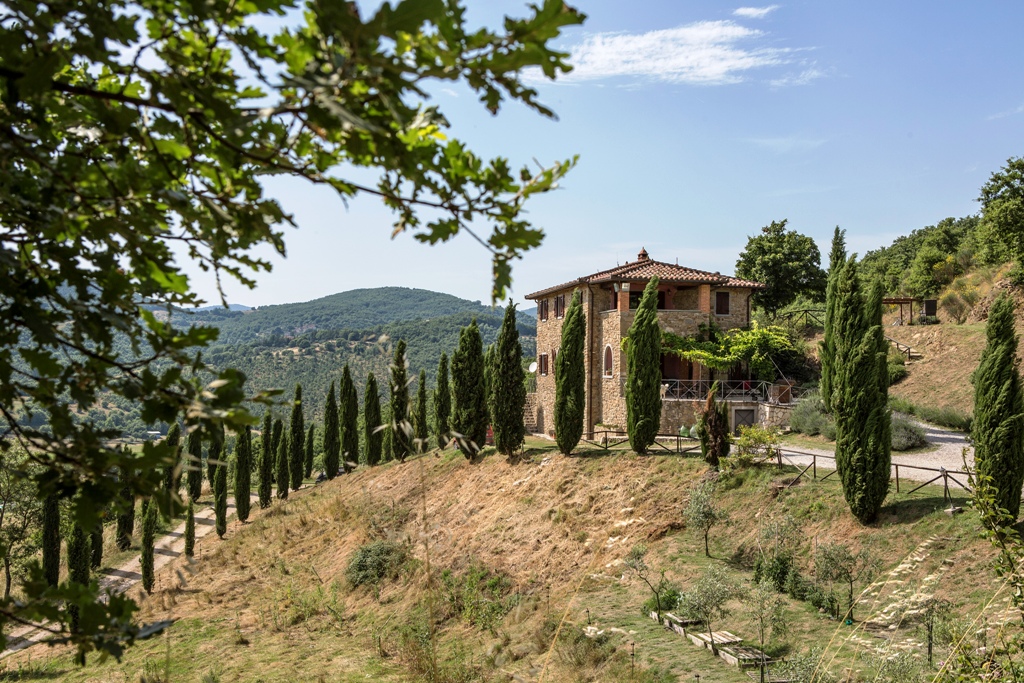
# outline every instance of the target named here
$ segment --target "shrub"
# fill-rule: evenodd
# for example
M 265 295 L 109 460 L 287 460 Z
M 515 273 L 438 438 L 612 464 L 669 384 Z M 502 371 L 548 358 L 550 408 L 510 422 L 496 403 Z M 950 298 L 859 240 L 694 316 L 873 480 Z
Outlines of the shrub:
M 734 443 L 737 457 L 748 461 L 752 458 L 771 455 L 778 446 L 780 434 L 777 428 L 758 425 L 740 426 L 740 434 Z
M 792 430 L 806 435 L 812 436 L 825 433 L 832 421 L 831 417 L 826 413 L 824 403 L 818 392 L 812 391 L 805 395 L 793 410 L 790 420 L 790 426 Z
M 792 557 L 787 553 L 780 553 L 772 557 L 761 556 L 755 561 L 754 572 L 754 583 L 768 582 L 778 593 L 784 591 L 787 579 L 793 568 Z
M 909 420 L 906 416 L 898 413 L 893 413 L 891 420 L 891 449 L 897 451 L 904 451 L 922 447 L 928 444 L 923 428 Z
M 476 627 L 491 631 L 512 608 L 515 602 L 515 596 L 509 596 L 512 584 L 509 578 L 502 574 L 493 573 L 486 567 L 472 564 L 464 574 L 458 575 L 447 569 L 442 572 L 441 579 L 443 600 L 453 614 L 457 615 Z
M 969 433 L 973 422 L 973 417 L 954 408 L 947 407 L 939 408 L 914 404 L 904 399 L 897 397 L 889 397 L 889 406 L 892 411 L 915 416 L 927 422 L 951 429 Z
M 887 369 L 890 386 L 897 383 L 906 377 L 908 373 L 905 364 L 905 357 L 891 349 L 887 359 Z
M 603 663 L 612 656 L 615 650 L 614 645 L 610 641 L 609 634 L 602 632 L 590 638 L 580 629 L 570 627 L 562 630 L 556 645 L 556 651 L 561 661 L 576 668 L 587 666 L 594 667 Z
M 404 546 L 390 541 L 379 540 L 360 546 L 355 552 L 349 562 L 346 572 L 346 578 L 353 587 L 365 584 L 376 585 L 387 579 L 392 579 L 397 577 L 401 567 L 407 559 L 407 552 Z
M 840 619 L 840 607 L 838 599 L 831 591 L 827 591 L 820 585 L 815 583 L 808 586 L 805 595 L 805 600 L 818 610 L 823 611 L 832 619 Z
M 784 585 L 784 592 L 792 598 L 796 600 L 805 600 L 810 586 L 809 582 L 801 576 L 798 570 L 795 566 L 791 566 Z
M 647 615 L 658 610 L 659 599 L 662 609 L 673 609 L 678 602 L 681 595 L 682 594 L 678 586 L 663 579 L 656 587 L 658 591 L 658 598 L 652 595 L 642 604 L 642 614 Z

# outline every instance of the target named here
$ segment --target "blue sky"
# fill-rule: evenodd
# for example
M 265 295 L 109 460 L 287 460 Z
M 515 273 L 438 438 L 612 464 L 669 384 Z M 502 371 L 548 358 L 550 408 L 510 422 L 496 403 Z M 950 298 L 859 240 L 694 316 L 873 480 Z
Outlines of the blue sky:
M 730 273 L 748 237 L 773 220 L 789 219 L 789 227 L 816 239 L 825 257 L 833 226 L 845 227 L 850 248 L 862 253 L 945 217 L 973 214 L 980 185 L 1011 156 L 1024 155 L 1024 55 L 1019 42 L 1024 2 L 802 2 L 750 5 L 716 2 L 590 0 L 575 5 L 589 16 L 583 27 L 567 30 L 557 45 L 572 53 L 576 71 L 558 83 L 536 81 L 543 98 L 560 116 L 551 122 L 513 103 L 492 118 L 464 87 L 437 86 L 433 100 L 453 122 L 449 132 L 486 156 L 508 156 L 514 163 L 547 162 L 580 154 L 579 164 L 557 192 L 535 199 L 529 217 L 548 234 L 543 246 L 514 265 L 514 297 L 631 259 L 645 246 L 653 258 Z M 346 208 L 327 190 L 275 179 L 267 187 L 295 217 L 301 229 L 286 229 L 287 260 L 274 258 L 274 273 L 261 275 L 256 291 L 229 285 L 229 300 L 250 305 L 303 301 L 355 288 L 391 285 L 422 287 L 486 302 L 490 289 L 489 256 L 466 235 L 446 245 L 426 247 L 405 234 L 391 241 L 391 215 L 373 198 L 359 198 Z M 523 15 L 522 2 L 468 0 L 470 23 L 496 26 L 504 14 Z M 207 299 L 216 299 L 210 280 L 195 272 L 194 285 Z

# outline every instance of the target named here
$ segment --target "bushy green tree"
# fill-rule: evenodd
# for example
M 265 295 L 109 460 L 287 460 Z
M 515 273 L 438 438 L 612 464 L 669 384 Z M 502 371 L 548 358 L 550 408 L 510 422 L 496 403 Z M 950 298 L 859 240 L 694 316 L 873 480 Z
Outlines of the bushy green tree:
M 301 488 L 303 478 L 304 462 L 304 442 L 305 436 L 304 407 L 302 401 L 302 388 L 297 383 L 294 396 L 288 440 L 289 447 L 290 477 L 292 491 Z
M 186 521 L 184 535 L 184 554 L 189 558 L 194 557 L 194 550 L 196 538 L 194 500 L 190 498 L 188 504 L 186 512 Z
M 382 424 L 379 388 L 374 374 L 370 372 L 367 376 L 364 398 L 364 422 L 366 450 L 366 462 L 368 466 L 375 466 L 381 461 L 384 435 L 384 431 L 380 428 Z
M 334 479 L 339 470 L 341 446 L 340 433 L 340 418 L 335 393 L 335 383 L 331 382 L 324 411 L 324 436 L 323 440 L 325 473 L 328 479 Z
M 981 220 L 978 232 L 979 242 L 986 245 L 993 253 L 990 261 L 1013 259 L 1017 261 L 1016 271 L 1019 272 L 1024 261 L 1024 157 L 1010 157 L 1004 166 L 992 174 L 981 190 L 978 200 L 982 205 Z
M 68 565 L 68 577 L 70 582 L 83 586 L 88 586 L 90 575 L 90 558 L 91 554 L 90 537 L 78 524 L 74 524 L 71 536 L 67 542 Z M 79 629 L 79 606 L 73 602 L 69 607 L 71 614 L 71 630 L 76 633 Z
M 252 433 L 251 427 L 247 426 L 238 436 L 236 448 L 236 458 L 234 476 L 234 495 L 238 520 L 245 523 L 250 515 L 251 499 L 251 483 Z
M 820 267 L 820 253 L 814 239 L 791 230 L 785 230 L 788 220 L 774 221 L 761 229 L 761 234 L 750 237 L 736 264 L 736 273 L 738 277 L 766 284 L 764 289 L 754 291 L 752 297 L 755 304 L 761 308 L 773 319 L 778 311 L 802 296 L 818 302 L 825 296 L 826 276 Z
M 157 505 L 151 501 L 145 506 L 141 544 L 141 556 L 140 561 L 143 587 L 147 594 L 152 594 L 155 576 L 154 571 L 154 559 L 157 523 Z
M 979 364 L 972 377 L 975 391 L 972 433 L 975 451 L 975 465 L 979 473 L 987 477 L 999 506 L 1009 513 L 1009 519 L 1016 520 L 1020 512 L 1021 491 L 1024 480 L 1024 398 L 1017 358 L 1018 339 L 1015 330 L 1014 301 L 1008 294 L 1002 293 L 991 306 L 986 327 L 986 346 L 982 353 Z
M 835 308 L 836 298 L 836 289 L 840 274 L 845 266 L 847 260 L 845 240 L 845 231 L 836 226 L 833 236 L 830 257 L 826 291 L 826 307 L 824 321 L 824 336 L 819 346 L 819 354 L 821 366 L 820 395 L 826 411 L 831 412 L 831 400 L 834 377 L 835 338 L 836 316 L 843 314 Z
M 421 369 L 418 380 L 418 385 L 415 412 L 414 426 L 415 438 L 414 445 L 416 453 L 424 453 L 428 450 L 429 427 L 427 420 L 427 404 L 426 371 Z
M 708 392 L 705 402 L 698 410 L 697 434 L 700 440 L 702 455 L 707 463 L 717 470 L 720 465 L 720 460 L 729 454 L 731 446 L 729 431 L 728 403 L 717 401 L 716 396 L 719 384 L 715 381 Z
M 282 438 L 279 442 L 277 451 L 276 470 L 277 496 L 280 499 L 287 499 L 289 490 L 290 482 L 289 451 L 287 439 Z
M 523 447 L 526 433 L 524 419 L 526 392 L 522 359 L 522 350 L 516 320 L 516 306 L 510 299 L 505 311 L 502 325 L 493 349 L 491 381 L 491 397 L 494 441 L 497 451 L 511 459 Z
M 661 408 L 661 333 L 657 317 L 657 297 L 659 280 L 655 277 L 648 282 L 635 313 L 634 320 L 628 333 L 627 352 L 627 378 L 625 392 L 627 415 L 627 430 L 631 448 L 637 453 L 644 454 L 654 442 L 660 428 Z
M 45 579 L 49 586 L 57 586 L 59 579 L 61 543 L 61 519 L 59 499 L 57 494 L 49 494 L 44 500 L 42 514 L 42 568 Z
M 404 340 L 399 340 L 396 345 L 392 364 L 390 369 L 389 388 L 393 456 L 403 463 L 411 449 L 411 428 L 408 411 L 409 403 L 406 352 L 406 344 Z
M 458 348 L 453 355 L 451 364 L 453 409 L 452 426 L 460 449 L 468 460 L 474 458 L 485 445 L 489 417 L 486 400 L 484 357 L 482 340 L 476 319 L 461 330 Z
M 877 282 L 866 295 L 862 290 L 856 257 L 851 257 L 845 265 L 835 288 L 835 309 L 837 316 L 834 332 L 835 339 L 834 380 L 832 391 L 832 405 L 836 428 L 836 464 L 846 500 L 854 516 L 864 525 L 874 521 L 888 492 L 891 473 L 891 419 L 888 407 L 888 345 L 883 334 L 881 314 L 882 287 Z
M 580 293 L 577 289 L 573 295 L 566 311 L 562 326 L 561 348 L 554 362 L 555 384 L 554 421 L 556 442 L 561 453 L 568 456 L 578 444 L 583 435 L 586 397 L 584 357 L 585 351 L 585 320 Z
M 222 539 L 226 531 L 227 503 L 227 463 L 223 462 L 217 466 L 213 487 L 214 492 L 215 531 Z
M 277 453 L 273 448 L 273 419 L 269 409 L 264 416 L 261 438 L 261 451 L 259 467 L 258 496 L 260 509 L 267 509 L 272 503 L 272 484 L 277 457 Z
M 449 370 L 447 353 L 442 352 L 438 367 L 434 395 L 435 431 L 438 447 L 444 449 L 451 440 L 450 432 L 451 394 L 449 382 Z
M 315 424 L 310 424 L 307 430 L 304 452 L 304 463 L 305 475 L 306 479 L 311 478 L 315 456 Z
M 193 499 L 199 499 L 201 493 L 203 473 L 202 450 L 202 433 L 197 429 L 189 433 L 187 441 L 187 450 L 188 456 L 185 463 L 187 470 L 187 488 L 188 496 Z
M 342 462 L 346 472 L 350 471 L 359 463 L 358 404 L 357 392 L 347 364 L 343 368 L 340 397 L 341 401 L 341 446 Z

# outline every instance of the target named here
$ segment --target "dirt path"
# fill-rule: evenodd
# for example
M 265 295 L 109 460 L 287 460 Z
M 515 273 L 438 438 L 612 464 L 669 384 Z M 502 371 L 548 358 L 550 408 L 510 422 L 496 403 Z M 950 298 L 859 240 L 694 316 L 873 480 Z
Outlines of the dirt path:
M 121 594 L 141 581 L 141 555 L 136 555 L 133 559 L 116 568 L 105 567 L 97 571 L 101 593 Z M 184 539 L 185 521 L 156 540 L 154 551 L 154 573 L 158 572 L 184 553 Z M 39 627 L 23 626 L 11 631 L 7 636 L 7 649 L 0 653 L 0 659 L 43 641 L 52 634 Z M 197 541 L 215 531 L 215 514 L 212 504 L 196 509 L 195 516 Z M 228 515 L 230 523 L 235 507 L 234 503 L 228 502 Z M 250 498 L 254 502 L 253 509 L 258 509 L 258 496 L 254 495 Z M 309 488 L 305 484 L 302 489 Z
M 973 466 L 973 450 L 963 433 L 945 429 L 922 422 L 914 421 L 924 430 L 928 442 L 937 448 L 930 451 L 910 454 L 892 454 L 892 464 L 901 466 L 899 472 L 900 478 L 921 482 L 926 482 L 935 478 L 940 473 L 927 470 L 916 470 L 911 467 L 921 467 L 936 470 L 943 468 L 948 471 L 963 471 L 964 465 L 963 450 L 967 450 L 966 458 L 968 465 Z M 817 469 L 834 469 L 834 451 L 802 447 L 793 449 L 784 446 L 783 451 L 784 462 L 802 467 L 811 464 L 813 459 L 810 455 L 825 456 L 817 459 Z M 954 475 L 956 481 L 950 477 L 950 487 L 956 487 L 958 483 L 966 484 L 962 476 Z

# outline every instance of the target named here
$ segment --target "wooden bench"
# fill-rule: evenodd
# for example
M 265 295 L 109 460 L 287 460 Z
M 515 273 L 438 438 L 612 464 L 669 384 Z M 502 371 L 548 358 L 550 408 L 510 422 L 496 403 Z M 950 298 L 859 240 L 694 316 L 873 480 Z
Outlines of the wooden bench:
M 729 664 L 740 668 L 757 667 L 762 661 L 766 664 L 773 662 L 762 651 L 755 647 L 740 645 L 728 645 L 719 648 L 719 656 Z
M 710 636 L 705 632 L 688 631 L 686 635 L 694 644 L 703 647 L 710 649 L 713 637 L 715 647 L 743 643 L 743 639 L 726 631 L 713 632 Z

